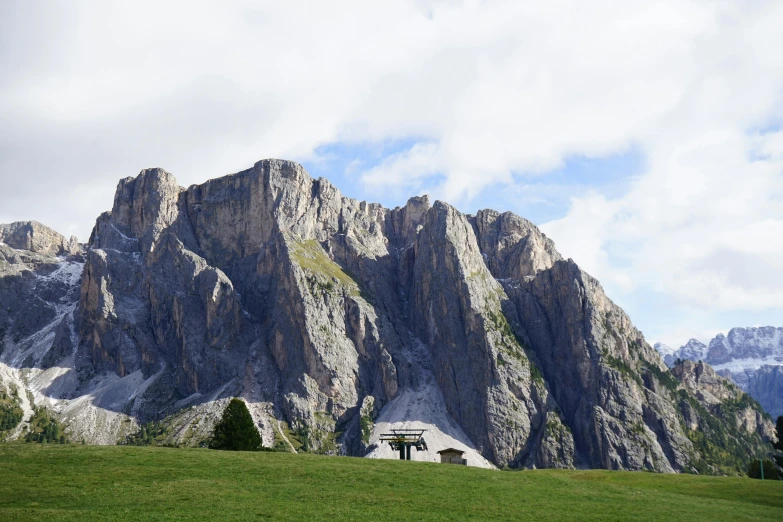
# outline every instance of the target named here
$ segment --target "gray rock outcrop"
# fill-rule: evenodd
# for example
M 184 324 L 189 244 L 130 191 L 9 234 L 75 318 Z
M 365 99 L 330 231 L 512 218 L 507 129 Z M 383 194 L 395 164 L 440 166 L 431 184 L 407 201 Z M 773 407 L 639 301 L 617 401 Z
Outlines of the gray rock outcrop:
M 27 339 L 29 344 L 31 336 L 42 331 L 54 321 L 61 318 L 62 309 L 74 306 L 78 298 L 78 289 L 73 286 L 78 281 L 83 264 L 82 247 L 74 237 L 68 240 L 56 232 L 36 222 L 19 222 L 0 226 L 0 304 L 0 356 L 11 346 L 19 344 L 23 339 Z M 22 350 L 28 363 L 33 362 L 26 350 Z
M 82 248 L 75 236 L 67 239 L 57 232 L 35 221 L 0 224 L 0 243 L 4 243 L 11 248 L 46 255 L 71 255 L 80 253 Z

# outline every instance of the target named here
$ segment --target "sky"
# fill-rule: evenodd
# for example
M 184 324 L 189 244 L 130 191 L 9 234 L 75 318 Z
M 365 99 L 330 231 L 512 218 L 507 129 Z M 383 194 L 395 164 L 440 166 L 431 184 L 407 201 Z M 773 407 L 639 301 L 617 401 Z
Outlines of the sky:
M 116 182 L 149 167 L 164 167 L 185 186 L 244 169 L 263 158 L 275 157 L 300 161 L 314 177 L 327 177 L 348 196 L 395 206 L 425 192 L 470 213 L 482 208 L 509 210 L 533 221 L 554 241 L 559 251 L 601 281 L 609 297 L 623 307 L 648 340 L 678 347 L 692 337 L 706 340 L 733 327 L 783 324 L 783 1 L 504 1 L 166 2 L 4 0 L 0 5 L 0 222 L 35 219 L 85 242 L 98 214 L 111 208 Z

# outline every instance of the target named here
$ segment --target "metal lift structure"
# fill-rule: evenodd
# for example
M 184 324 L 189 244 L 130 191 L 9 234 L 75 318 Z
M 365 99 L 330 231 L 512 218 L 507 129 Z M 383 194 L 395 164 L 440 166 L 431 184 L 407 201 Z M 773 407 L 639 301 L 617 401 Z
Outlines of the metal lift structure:
M 389 433 L 382 434 L 380 438 L 380 442 L 388 442 L 392 449 L 399 452 L 400 460 L 411 460 L 411 447 L 415 447 L 419 451 L 427 451 L 428 447 L 423 437 L 425 430 L 421 429 L 394 429 Z

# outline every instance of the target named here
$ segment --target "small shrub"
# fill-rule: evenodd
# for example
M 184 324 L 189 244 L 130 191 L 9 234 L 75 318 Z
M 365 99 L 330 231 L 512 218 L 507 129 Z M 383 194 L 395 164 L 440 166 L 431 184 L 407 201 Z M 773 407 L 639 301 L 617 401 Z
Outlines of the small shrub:
M 365 444 L 369 444 L 373 426 L 373 422 L 371 417 L 367 416 L 362 416 L 360 420 L 361 429 L 362 435 L 362 440 Z
M 121 445 L 142 446 L 156 446 L 162 444 L 165 438 L 168 434 L 169 428 L 161 423 L 155 422 L 148 422 L 140 426 L 139 430 L 135 433 L 127 436 L 117 444 Z

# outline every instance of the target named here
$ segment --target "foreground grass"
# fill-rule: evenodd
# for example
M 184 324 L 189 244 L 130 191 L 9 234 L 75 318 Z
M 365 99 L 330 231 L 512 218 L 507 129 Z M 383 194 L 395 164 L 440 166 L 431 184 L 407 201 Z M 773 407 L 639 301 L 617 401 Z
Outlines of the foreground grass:
M 783 482 L 730 478 L 622 472 L 549 470 L 504 472 L 435 464 L 272 453 L 239 453 L 204 450 L 139 447 L 99 447 L 75 445 L 0 444 L 0 520 L 218 520 L 273 519 L 296 520 L 610 520 L 633 519 L 660 520 L 783 520 Z

